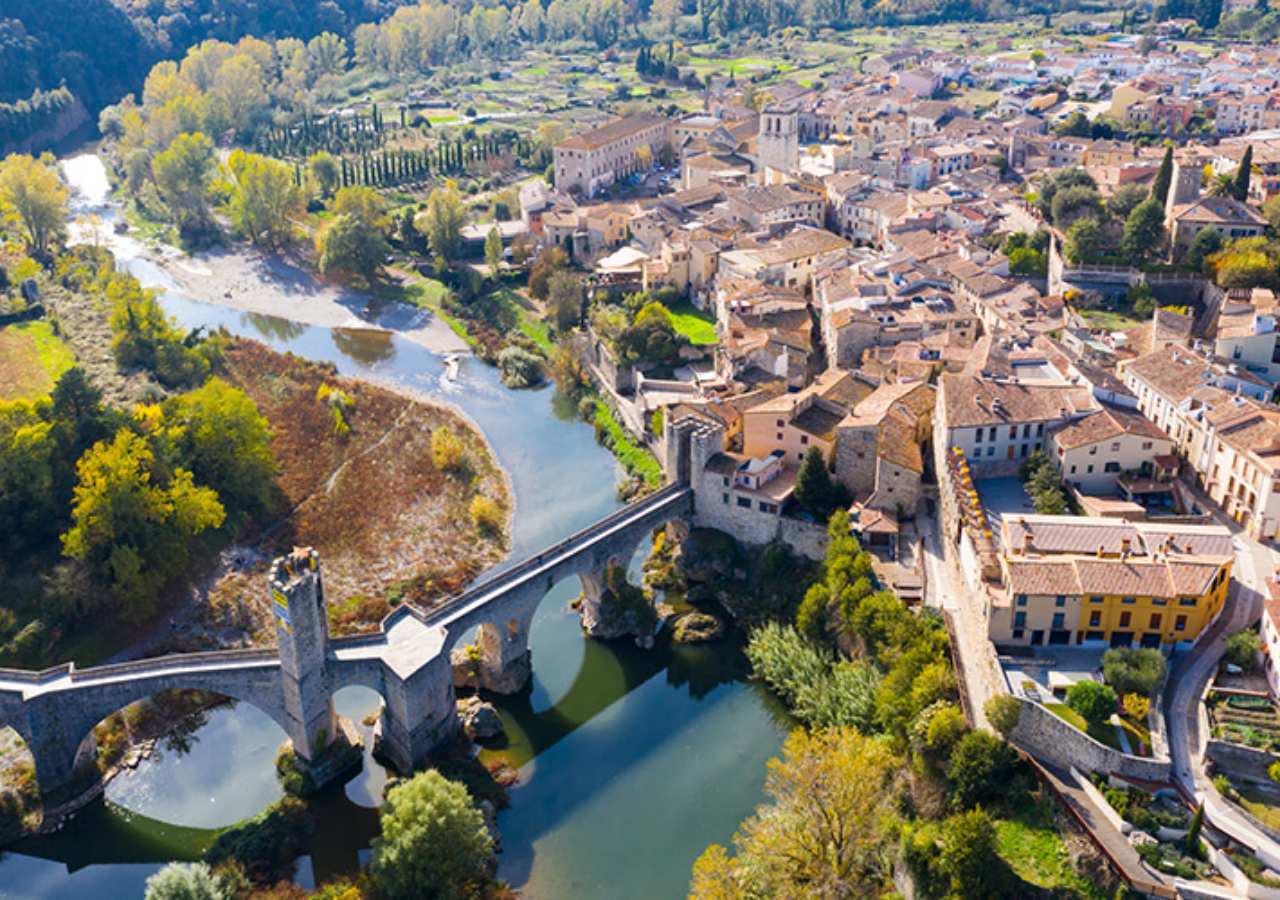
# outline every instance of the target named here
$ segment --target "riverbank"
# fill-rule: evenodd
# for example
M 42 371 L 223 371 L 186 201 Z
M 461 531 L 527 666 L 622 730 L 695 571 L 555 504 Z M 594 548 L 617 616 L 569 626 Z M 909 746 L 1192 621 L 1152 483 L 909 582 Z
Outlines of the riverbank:
M 470 353 L 469 345 L 430 310 L 377 297 L 356 289 L 323 281 L 289 257 L 264 254 L 245 245 L 202 252 L 188 256 L 174 249 L 147 245 L 139 256 L 163 271 L 187 297 L 253 314 L 275 316 L 299 323 L 334 328 L 363 329 L 393 332 L 436 353 Z

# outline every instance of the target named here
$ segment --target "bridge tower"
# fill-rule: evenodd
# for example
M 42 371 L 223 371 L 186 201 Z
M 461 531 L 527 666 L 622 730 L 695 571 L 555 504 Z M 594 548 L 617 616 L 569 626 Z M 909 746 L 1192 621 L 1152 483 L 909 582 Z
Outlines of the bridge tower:
M 290 554 L 274 561 L 269 576 L 269 598 L 275 622 L 288 734 L 298 755 L 310 762 L 335 737 L 337 724 L 332 705 L 327 674 L 328 640 L 327 616 L 318 554 L 313 548 L 296 548 Z

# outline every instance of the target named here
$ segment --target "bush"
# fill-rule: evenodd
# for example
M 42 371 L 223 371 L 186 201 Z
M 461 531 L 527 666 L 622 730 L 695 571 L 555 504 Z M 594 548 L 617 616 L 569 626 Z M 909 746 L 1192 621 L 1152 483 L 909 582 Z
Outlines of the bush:
M 433 431 L 431 439 L 431 449 L 433 462 L 436 468 L 442 471 L 457 472 L 464 470 L 465 448 L 462 440 L 451 428 L 442 426 Z
M 491 534 L 501 533 L 504 522 L 504 517 L 498 503 L 491 498 L 478 494 L 471 502 L 469 510 L 473 522 L 481 531 Z
M 1007 795 L 1018 761 L 1015 750 L 985 729 L 970 732 L 960 739 L 951 755 L 946 775 L 951 785 L 951 802 L 956 809 L 967 809 L 979 805 L 991 805 Z
M 754 674 L 775 690 L 798 718 L 814 727 L 853 726 L 866 733 L 872 729 L 875 713 L 875 692 L 878 682 L 878 675 L 871 666 L 836 662 L 831 653 L 807 640 L 793 627 L 770 622 L 752 633 L 746 652 Z
M 1116 709 L 1117 701 L 1116 692 L 1109 686 L 1090 680 L 1084 680 L 1072 685 L 1068 690 L 1066 700 L 1067 706 L 1080 715 L 1091 725 L 1100 725 L 1106 722 Z
M 1260 637 L 1255 630 L 1247 628 L 1230 635 L 1227 639 L 1225 647 L 1225 658 L 1230 662 L 1240 667 L 1247 672 L 1251 672 L 1256 669 L 1258 662 L 1258 655 L 1262 649 Z
M 226 861 L 240 862 L 254 881 L 272 883 L 289 878 L 293 875 L 294 861 L 306 848 L 314 825 L 304 802 L 292 796 L 286 796 L 257 815 L 220 833 L 206 855 L 206 860 L 214 865 Z
M 501 351 L 498 357 L 498 365 L 503 383 L 508 387 L 518 389 L 536 386 L 544 380 L 544 370 L 542 360 L 531 352 L 516 346 L 509 346 Z
M 988 720 L 998 733 L 1007 739 L 1016 727 L 1020 717 L 1022 706 L 1021 701 L 1009 694 L 997 694 L 989 699 L 984 706 L 984 711 Z
M 229 900 L 231 895 L 207 863 L 178 863 L 171 863 L 147 878 L 144 900 Z

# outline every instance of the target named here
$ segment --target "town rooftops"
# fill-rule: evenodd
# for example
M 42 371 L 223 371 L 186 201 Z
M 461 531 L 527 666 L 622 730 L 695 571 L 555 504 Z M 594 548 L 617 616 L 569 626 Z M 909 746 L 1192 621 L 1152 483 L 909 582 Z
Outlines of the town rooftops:
M 1267 220 L 1249 206 L 1229 197 L 1216 197 L 1206 196 L 1189 203 L 1175 205 L 1170 213 L 1171 219 L 1182 222 L 1210 224 L 1246 224 L 1261 227 L 1266 226 Z
M 944 373 L 939 380 L 944 399 L 945 426 L 949 428 L 1007 424 L 1017 422 L 1045 422 L 1064 420 L 1097 407 L 1089 389 L 1059 384 L 1026 384 L 1004 379 L 986 379 L 972 375 Z
M 1098 411 L 1068 424 L 1055 433 L 1054 440 L 1058 446 L 1068 450 L 1086 446 L 1126 435 L 1164 441 L 1169 437 L 1153 422 L 1140 414 L 1111 407 L 1104 407 Z
M 568 138 L 557 145 L 555 149 L 586 151 L 595 150 L 610 144 L 634 136 L 652 127 L 662 125 L 665 120 L 656 116 L 641 114 L 616 119 L 596 128 L 581 132 Z
M 1002 543 L 1008 555 L 1024 557 L 1072 554 L 1115 556 L 1127 551 L 1134 556 L 1188 556 L 1218 559 L 1232 556 L 1234 552 L 1230 530 L 1218 525 L 1176 525 L 1079 516 L 1063 516 L 1026 514 L 1002 516 Z
M 1056 595 L 1115 595 L 1163 597 L 1201 596 L 1208 593 L 1224 561 L 1171 561 L 1165 560 L 1074 557 L 1067 559 L 1005 559 L 1004 564 L 1008 588 L 1011 594 Z

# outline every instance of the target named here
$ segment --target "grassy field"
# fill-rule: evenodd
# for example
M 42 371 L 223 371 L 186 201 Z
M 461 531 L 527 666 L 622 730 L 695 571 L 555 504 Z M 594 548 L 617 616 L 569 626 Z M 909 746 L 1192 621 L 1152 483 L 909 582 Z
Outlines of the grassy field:
M 607 437 L 607 445 L 622 464 L 629 474 L 642 478 L 650 488 L 655 489 L 662 484 L 662 471 L 657 459 L 645 448 L 636 444 L 618 421 L 609 407 L 604 401 L 596 397 L 594 423 Z
M 714 319 L 688 302 L 683 302 L 670 309 L 672 324 L 678 334 L 685 336 L 695 345 L 711 345 L 718 342 Z
M 1029 801 L 1012 815 L 996 820 L 997 852 L 1022 881 L 1062 896 L 1101 899 L 1104 895 L 1101 890 L 1073 869 L 1068 849 L 1054 821 L 1055 805 L 1051 798 L 1043 796 Z
M 1077 310 L 1090 326 L 1109 331 L 1123 331 L 1142 326 L 1145 322 L 1130 317 L 1118 312 L 1107 310 Z
M 36 320 L 7 326 L 0 330 L 0 399 L 18 399 L 39 397 L 48 393 L 61 375 L 74 364 L 73 354 L 62 339 L 54 333 L 52 326 L 48 321 Z
M 1233 783 L 1240 796 L 1240 805 L 1263 824 L 1274 829 L 1280 829 L 1280 804 L 1268 795 L 1252 786 L 1246 781 L 1241 780 Z

